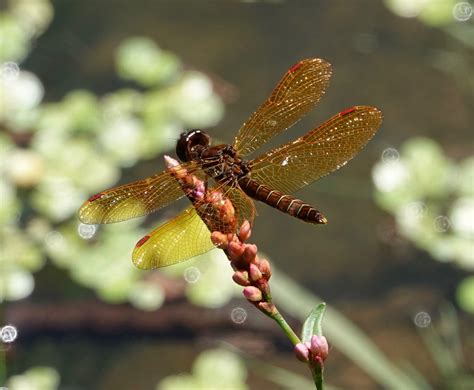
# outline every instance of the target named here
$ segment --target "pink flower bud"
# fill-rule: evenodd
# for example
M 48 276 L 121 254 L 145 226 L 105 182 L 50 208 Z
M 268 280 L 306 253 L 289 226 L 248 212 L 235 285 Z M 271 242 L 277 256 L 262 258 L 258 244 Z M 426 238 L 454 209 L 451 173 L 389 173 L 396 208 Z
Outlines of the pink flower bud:
M 298 360 L 302 361 L 303 362 L 308 362 L 309 360 L 309 350 L 305 344 L 303 343 L 298 343 L 294 348 L 294 352 Z
M 256 287 L 252 286 L 248 286 L 243 289 L 243 293 L 246 299 L 252 302 L 258 302 L 262 300 L 262 292 Z
M 259 302 L 258 304 L 258 308 L 262 311 L 263 311 L 269 315 L 273 315 L 276 314 L 277 311 L 275 306 L 273 303 L 265 302 Z
M 235 261 L 239 260 L 243 253 L 246 247 L 242 244 L 237 242 L 230 242 L 228 246 L 228 254 L 231 260 L 231 261 Z
M 323 361 L 327 358 L 328 354 L 328 345 L 327 340 L 324 336 L 312 335 L 311 340 L 310 349 L 312 357 L 315 360 L 319 360 L 315 358 L 319 358 Z
M 255 264 L 251 263 L 250 263 L 249 268 L 249 272 L 250 278 L 254 283 L 262 278 L 262 274 L 258 267 Z
M 242 286 L 248 286 L 250 285 L 249 276 L 247 271 L 236 271 L 233 275 L 232 277 L 235 283 L 236 283 Z
M 195 200 L 201 200 L 205 197 L 206 193 L 206 189 L 205 185 L 203 181 L 194 176 L 192 176 L 192 183 L 189 183 L 190 187 L 189 197 L 190 196 Z
M 251 226 L 248 220 L 245 220 L 241 226 L 238 234 L 239 238 L 242 242 L 245 242 L 250 237 L 251 233 Z
M 264 277 L 257 282 L 255 283 L 258 283 L 258 287 L 262 292 L 262 294 L 264 294 L 268 296 L 271 295 L 270 291 L 270 287 L 268 281 Z
M 218 207 L 219 213 L 219 217 L 226 225 L 234 225 L 236 224 L 235 213 L 235 209 L 231 201 L 227 199 L 226 199 L 222 202 L 218 202 L 214 207 Z
M 245 244 L 245 248 L 243 254 L 244 261 L 245 261 L 248 263 L 252 262 L 255 258 L 257 253 L 257 246 L 253 244 Z
M 228 244 L 228 239 L 227 235 L 218 231 L 214 231 L 211 235 L 211 240 L 214 245 L 222 249 L 226 249 Z
M 199 200 L 203 198 L 206 192 L 200 191 L 197 187 L 189 192 L 189 196 L 193 199 L 195 200 Z
M 272 274 L 270 264 L 267 259 L 262 259 L 259 264 L 259 266 L 258 266 L 261 272 L 265 277 L 268 281 L 269 280 Z
M 178 161 L 167 155 L 164 156 L 165 163 L 168 169 L 170 169 L 178 166 L 179 165 Z

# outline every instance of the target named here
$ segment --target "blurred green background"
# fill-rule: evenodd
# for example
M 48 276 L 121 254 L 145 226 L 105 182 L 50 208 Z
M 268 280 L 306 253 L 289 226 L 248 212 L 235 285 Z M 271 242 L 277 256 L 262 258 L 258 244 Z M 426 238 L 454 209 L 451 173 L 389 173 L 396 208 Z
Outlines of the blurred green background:
M 95 1 L 1 0 L 0 4 L 0 301 L 0 386 L 16 389 L 204 389 L 311 388 L 306 368 L 294 358 L 291 345 L 273 324 L 241 298 L 240 289 L 231 283 L 231 269 L 218 249 L 198 259 L 158 271 L 144 272 L 132 267 L 130 256 L 137 239 L 186 205 L 185 199 L 147 218 L 103 227 L 83 225 L 77 220 L 76 211 L 87 197 L 104 189 L 163 171 L 162 154 L 173 153 L 178 133 L 191 128 L 206 128 L 218 141 L 231 142 L 241 124 L 266 97 L 286 70 L 301 58 L 320 57 L 332 63 L 334 71 L 329 90 L 316 109 L 291 130 L 269 143 L 268 149 L 303 134 L 332 115 L 352 105 L 374 105 L 384 113 L 383 127 L 360 155 L 341 170 L 304 189 L 297 195 L 320 209 L 330 221 L 322 227 L 302 223 L 261 204 L 252 239 L 278 270 L 271 281 L 276 303 L 297 330 L 315 302 L 323 300 L 330 304 L 324 330 L 332 347 L 325 367 L 328 385 L 347 389 L 410 388 L 473 389 L 474 333 L 474 140 L 474 21 L 472 3 L 447 0 L 323 1 Z

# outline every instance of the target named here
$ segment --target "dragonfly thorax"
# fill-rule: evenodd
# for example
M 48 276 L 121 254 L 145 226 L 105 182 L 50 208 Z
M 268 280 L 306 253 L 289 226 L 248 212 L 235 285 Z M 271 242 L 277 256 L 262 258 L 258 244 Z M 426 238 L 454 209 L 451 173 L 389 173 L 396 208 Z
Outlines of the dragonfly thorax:
M 239 156 L 234 148 L 230 145 L 218 145 L 216 146 L 208 147 L 207 149 L 203 150 L 200 157 L 200 161 L 205 172 L 215 180 L 219 182 L 225 182 L 228 184 L 235 182 L 242 177 L 247 175 L 250 170 L 248 163 Z
M 222 145 L 210 146 L 211 140 L 210 136 L 202 130 L 196 129 L 185 133 L 182 133 L 177 143 L 176 150 L 177 155 L 183 162 L 194 161 L 199 162 L 206 173 L 215 180 L 219 182 L 234 182 L 248 174 L 250 170 L 248 163 L 239 157 L 235 149 L 230 145 Z

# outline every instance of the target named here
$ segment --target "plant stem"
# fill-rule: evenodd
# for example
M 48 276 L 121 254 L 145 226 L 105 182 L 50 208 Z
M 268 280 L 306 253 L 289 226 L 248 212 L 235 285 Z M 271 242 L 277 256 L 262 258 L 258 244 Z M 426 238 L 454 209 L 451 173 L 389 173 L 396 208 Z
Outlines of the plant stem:
M 387 358 L 369 338 L 357 327 L 339 312 L 329 307 L 326 311 L 325 318 L 325 334 L 335 347 L 352 360 L 371 377 L 378 381 L 383 388 L 411 389 L 419 388 L 418 383 L 391 362 Z M 273 266 L 272 292 L 286 313 L 303 321 L 307 315 L 321 299 L 315 296 L 308 290 L 299 285 Z
M 301 341 L 277 309 L 276 312 L 270 315 L 269 316 L 276 321 L 281 328 L 285 333 L 292 343 L 295 345 L 301 342 Z
M 314 366 L 310 364 L 310 369 L 312 374 L 313 380 L 317 390 L 323 390 L 324 386 L 323 381 L 323 369 L 321 365 Z

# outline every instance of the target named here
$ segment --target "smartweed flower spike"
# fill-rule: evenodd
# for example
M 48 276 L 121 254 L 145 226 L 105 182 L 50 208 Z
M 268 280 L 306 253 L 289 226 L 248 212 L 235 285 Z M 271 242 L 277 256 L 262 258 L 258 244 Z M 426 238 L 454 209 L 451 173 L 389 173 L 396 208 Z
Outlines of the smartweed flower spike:
M 216 246 L 224 250 L 234 270 L 233 280 L 239 285 L 244 286 L 243 293 L 246 299 L 267 315 L 271 315 L 277 311 L 271 300 L 271 296 L 268 282 L 271 276 L 271 268 L 269 262 L 257 256 L 257 246 L 253 244 L 248 244 L 244 242 L 250 238 L 251 232 L 250 221 L 244 221 L 240 227 L 238 233 L 234 233 L 232 228 L 236 225 L 235 211 L 231 201 L 227 199 L 219 190 L 206 191 L 206 187 L 203 181 L 182 168 L 177 161 L 165 155 L 165 163 L 180 184 L 185 194 L 195 206 L 200 216 L 212 232 L 211 239 Z M 215 218 L 208 218 L 218 216 L 220 223 L 214 222 Z M 226 231 L 215 230 L 216 227 L 221 227 Z
M 327 343 L 323 337 L 307 345 L 302 343 L 277 309 L 272 300 L 269 283 L 272 273 L 270 264 L 267 260 L 259 258 L 257 246 L 246 242 L 251 237 L 251 226 L 250 221 L 243 221 L 237 232 L 237 220 L 236 211 L 231 201 L 218 189 L 207 190 L 205 183 L 184 168 L 175 160 L 165 155 L 165 161 L 168 168 L 180 184 L 185 194 L 195 207 L 198 214 L 211 232 L 211 240 L 215 246 L 224 251 L 234 271 L 233 278 L 234 282 L 243 287 L 243 296 L 259 310 L 277 322 L 295 347 L 298 359 L 309 362 L 319 362 L 320 366 L 327 355 Z
M 186 195 L 193 203 L 204 198 L 205 194 L 205 186 L 204 182 L 195 176 L 188 173 L 187 170 L 180 167 L 179 162 L 169 156 L 165 155 L 164 159 L 168 169 L 173 173 L 176 179 L 180 184 L 183 190 Z
M 268 261 L 257 256 L 257 246 L 253 244 L 244 243 L 251 236 L 251 230 L 249 221 L 244 221 L 239 230 L 238 234 L 226 235 L 221 232 L 215 231 L 211 234 L 211 239 L 215 245 L 224 250 L 234 270 L 233 281 L 240 285 L 244 286 L 243 293 L 246 299 L 264 313 L 271 316 L 276 313 L 276 309 L 271 300 L 269 281 L 271 274 L 271 268 Z

